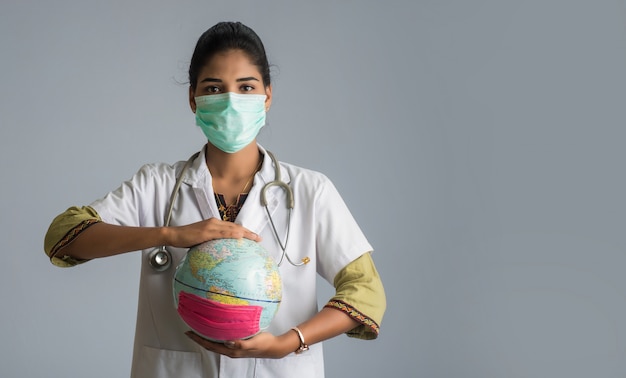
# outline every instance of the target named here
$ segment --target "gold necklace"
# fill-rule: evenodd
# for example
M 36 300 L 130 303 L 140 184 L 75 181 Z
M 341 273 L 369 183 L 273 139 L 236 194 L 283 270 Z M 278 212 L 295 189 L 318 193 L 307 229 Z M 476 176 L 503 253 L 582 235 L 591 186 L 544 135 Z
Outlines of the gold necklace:
M 239 203 L 240 194 L 244 194 L 248 186 L 252 181 L 252 180 L 255 175 L 259 170 L 262 164 L 263 160 L 264 159 L 260 159 L 259 163 L 251 175 L 238 195 L 233 203 L 229 205 L 226 204 L 225 197 L 223 202 L 221 201 L 220 196 L 214 189 L 214 192 L 219 206 L 218 207 L 219 211 L 223 214 L 223 220 L 227 220 L 228 218 L 227 210 L 231 209 L 233 207 Z
M 256 173 L 258 172 L 261 166 L 263 160 L 261 158 L 259 162 L 259 163 L 248 180 L 244 186 L 241 191 L 241 193 L 245 193 L 246 189 L 251 182 Z

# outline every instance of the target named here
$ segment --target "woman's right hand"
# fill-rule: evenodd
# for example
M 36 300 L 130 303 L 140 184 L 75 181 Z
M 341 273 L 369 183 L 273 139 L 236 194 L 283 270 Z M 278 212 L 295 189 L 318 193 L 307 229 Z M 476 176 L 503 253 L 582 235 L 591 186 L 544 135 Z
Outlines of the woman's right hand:
M 56 256 L 70 256 L 77 259 L 91 259 L 105 257 L 127 252 L 134 251 L 166 245 L 175 247 L 188 248 L 212 239 L 225 238 L 245 238 L 255 241 L 261 241 L 261 237 L 240 225 L 213 218 L 206 220 L 183 226 L 173 227 L 134 227 L 113 225 L 102 222 L 94 224 L 82 232 L 70 243 L 59 250 Z
M 175 247 L 188 248 L 193 246 L 210 240 L 222 238 L 246 238 L 257 242 L 261 240 L 260 236 L 238 224 L 213 218 L 183 226 L 169 227 L 164 229 L 166 245 Z

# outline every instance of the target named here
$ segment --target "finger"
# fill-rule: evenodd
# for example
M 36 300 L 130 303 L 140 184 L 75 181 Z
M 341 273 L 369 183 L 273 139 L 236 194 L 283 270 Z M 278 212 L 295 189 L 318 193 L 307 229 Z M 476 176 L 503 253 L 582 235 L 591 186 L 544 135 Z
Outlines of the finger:
M 225 223 L 229 223 L 230 229 L 230 230 L 233 234 L 232 238 L 246 238 L 255 241 L 261 241 L 261 236 L 252 231 L 238 224 L 227 222 Z
M 251 231 L 247 230 L 244 236 L 246 238 L 255 241 L 259 242 L 263 240 L 262 239 L 261 236 Z
M 204 347 L 208 349 L 212 348 L 214 343 L 208 340 L 201 337 L 194 332 L 190 331 L 188 331 L 184 333 L 187 336 L 195 342 Z
M 211 218 L 204 221 L 207 240 L 210 240 L 218 238 L 228 238 L 239 239 L 244 238 L 259 242 L 263 239 L 260 236 L 254 232 L 246 228 L 239 224 L 215 218 Z
M 244 237 L 245 229 L 240 225 L 231 222 L 225 221 L 216 218 L 212 218 L 204 221 L 205 231 L 210 240 L 216 238 L 240 238 Z
M 204 348 L 211 351 L 222 354 L 228 354 L 231 348 L 226 347 L 224 344 L 213 342 L 204 338 L 200 336 L 194 332 L 190 331 L 184 333 L 185 335 Z

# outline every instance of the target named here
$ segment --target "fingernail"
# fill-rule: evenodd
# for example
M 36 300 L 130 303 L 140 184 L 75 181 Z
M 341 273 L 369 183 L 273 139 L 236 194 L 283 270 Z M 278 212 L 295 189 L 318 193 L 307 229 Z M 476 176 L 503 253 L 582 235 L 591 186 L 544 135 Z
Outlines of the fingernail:
M 229 348 L 234 348 L 235 344 L 235 342 L 233 341 L 226 341 L 225 340 L 224 345 Z

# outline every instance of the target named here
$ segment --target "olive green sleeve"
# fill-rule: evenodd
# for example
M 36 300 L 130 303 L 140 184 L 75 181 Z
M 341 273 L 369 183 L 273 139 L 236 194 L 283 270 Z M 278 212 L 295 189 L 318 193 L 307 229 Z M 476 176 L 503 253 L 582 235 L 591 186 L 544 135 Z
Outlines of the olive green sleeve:
M 71 267 L 89 261 L 72 258 L 71 256 L 60 255 L 59 250 L 73 241 L 79 234 L 90 226 L 94 224 L 102 221 L 97 212 L 89 206 L 83 207 L 71 207 L 56 217 L 52 222 L 45 236 L 44 243 L 44 251 L 50 259 L 51 263 L 60 267 Z
M 370 253 L 365 253 L 342 269 L 336 276 L 334 280 L 334 285 L 336 289 L 336 295 L 324 306 L 340 310 L 361 324 L 347 333 L 348 336 L 366 340 L 376 339 L 379 333 L 379 329 L 386 307 L 386 297 L 382 283 L 373 261 Z

